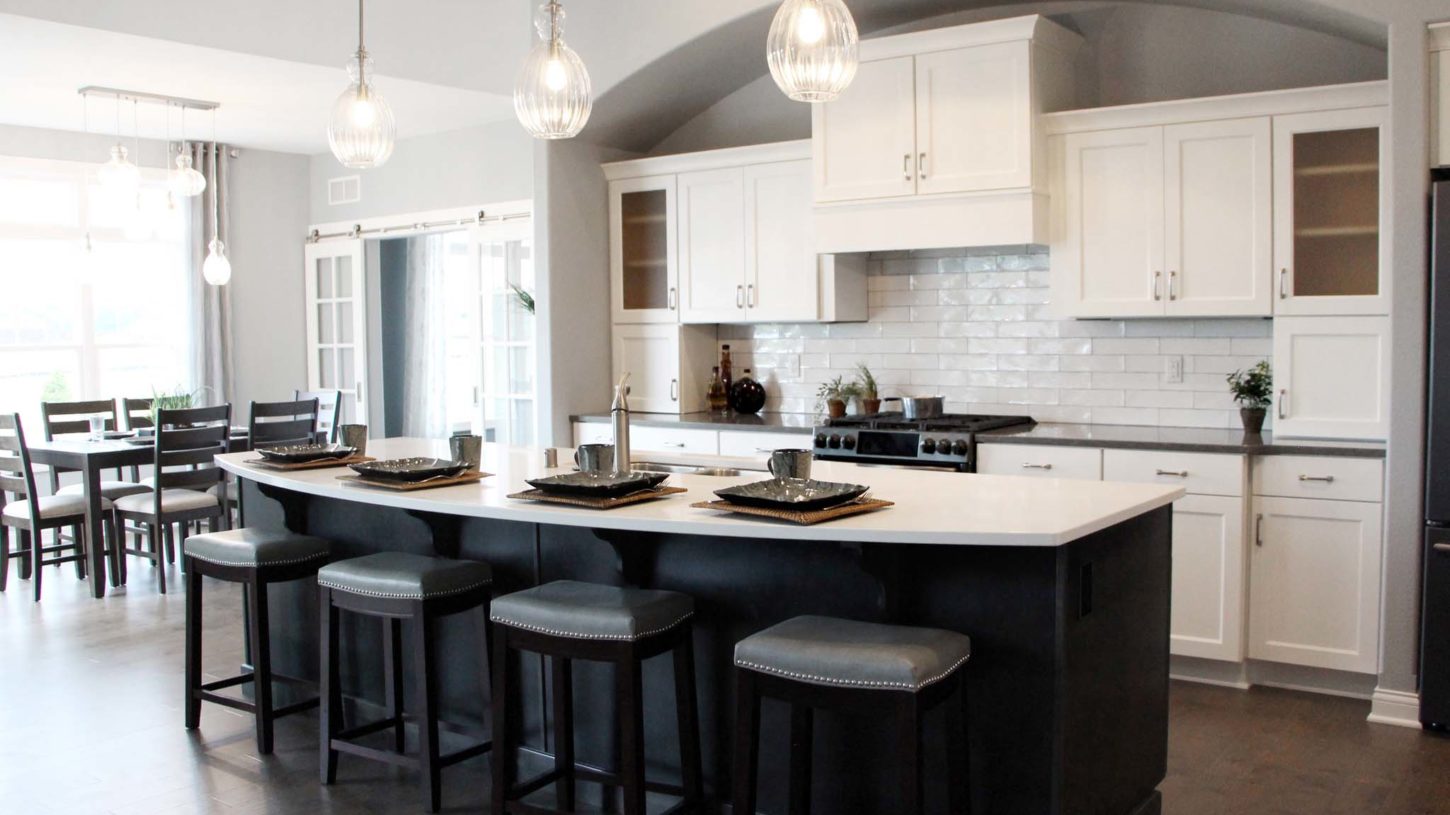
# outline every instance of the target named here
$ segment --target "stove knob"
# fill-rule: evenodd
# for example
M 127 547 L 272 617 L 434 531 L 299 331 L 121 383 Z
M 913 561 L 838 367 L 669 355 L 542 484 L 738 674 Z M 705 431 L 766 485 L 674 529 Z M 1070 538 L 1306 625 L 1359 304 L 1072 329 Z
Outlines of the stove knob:
M 822 448 L 827 446 L 827 435 L 823 434 L 817 434 L 814 438 L 814 446 L 818 448 Z
M 854 450 L 856 446 L 856 437 L 849 435 L 842 438 L 842 448 L 849 450 Z
M 952 444 L 951 449 L 952 454 L 959 456 L 966 456 L 969 450 L 968 443 L 964 440 L 957 440 Z
M 828 446 L 833 449 L 839 448 L 841 445 L 841 436 L 832 433 L 828 440 Z
M 928 454 L 936 453 L 936 443 L 933 439 L 927 438 L 922 441 L 921 446 L 921 452 Z

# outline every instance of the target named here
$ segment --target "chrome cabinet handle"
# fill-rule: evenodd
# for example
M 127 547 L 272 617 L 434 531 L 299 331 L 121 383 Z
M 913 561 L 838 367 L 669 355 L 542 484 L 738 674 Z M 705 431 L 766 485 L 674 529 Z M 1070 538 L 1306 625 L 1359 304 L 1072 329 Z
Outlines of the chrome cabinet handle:
M 755 293 L 754 284 L 747 284 L 747 296 L 746 298 L 747 306 L 752 308 L 758 306 Z
M 917 173 L 919 178 L 924 179 L 927 177 L 926 166 L 926 158 L 927 154 L 924 151 L 918 154 L 917 165 Z
M 1162 272 L 1154 270 L 1153 275 L 1153 300 L 1158 301 L 1162 300 L 1161 291 L 1161 284 Z
M 671 286 L 668 290 L 667 299 L 667 305 L 670 310 L 676 310 L 678 303 L 676 287 Z
M 908 153 L 903 155 L 903 171 L 905 180 L 909 181 L 914 179 L 912 172 L 912 158 L 910 153 Z
M 1183 478 L 1187 478 L 1189 474 L 1188 470 L 1176 471 L 1172 471 L 1160 469 L 1156 469 L 1156 476 L 1167 476 Z
M 1029 469 L 1052 470 L 1054 466 L 1050 463 L 1044 464 L 1037 464 L 1025 462 L 1020 466 L 1024 469 Z
M 1436 552 L 1441 553 L 1450 554 L 1450 543 L 1437 543 L 1432 545 L 1432 549 Z
M 1279 275 L 1279 299 L 1287 299 L 1287 267 L 1281 269 Z
M 745 294 L 744 287 L 740 285 L 737 285 L 737 296 L 736 300 L 737 308 L 745 308 Z
M 685 448 L 687 444 L 680 442 L 661 442 L 662 446 L 676 448 Z
M 1256 515 L 1255 530 L 1255 543 L 1256 547 L 1262 547 L 1263 543 L 1262 536 L 1262 524 L 1265 517 L 1261 514 Z
M 1304 474 L 1300 474 L 1298 478 L 1299 482 L 1319 482 L 1328 484 L 1332 484 L 1335 480 L 1335 476 L 1311 476 Z
M 1176 287 L 1176 271 L 1169 271 L 1168 292 L 1169 300 L 1174 302 L 1177 298 Z
M 671 379 L 670 397 L 672 401 L 678 401 L 679 395 L 679 383 L 678 379 Z
M 1286 419 L 1286 410 L 1285 406 L 1287 390 L 1282 388 L 1279 393 L 1277 412 L 1277 417 L 1280 419 Z

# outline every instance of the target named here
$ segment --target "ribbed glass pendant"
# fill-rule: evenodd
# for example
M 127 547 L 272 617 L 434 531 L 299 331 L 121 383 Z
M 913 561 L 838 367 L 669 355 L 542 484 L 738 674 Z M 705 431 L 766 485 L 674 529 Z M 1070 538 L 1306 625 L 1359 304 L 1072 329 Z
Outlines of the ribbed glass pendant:
M 557 0 L 551 0 L 540 6 L 535 18 L 535 24 L 540 40 L 527 56 L 516 81 L 514 92 L 514 106 L 518 120 L 530 135 L 543 139 L 572 138 L 580 133 L 588 121 L 592 108 L 592 92 L 590 78 L 581 58 L 564 43 L 562 36 L 564 12 Z
M 368 168 L 381 166 L 393 153 L 396 131 L 393 114 L 386 102 L 373 86 L 373 64 L 364 45 L 363 0 L 359 0 L 359 37 L 358 50 L 346 67 L 351 83 L 334 104 L 328 128 L 329 145 L 334 155 L 344 166 L 351 168 Z
M 221 240 L 214 238 L 209 242 L 208 254 L 204 261 L 202 269 L 203 277 L 208 284 L 215 286 L 222 286 L 228 283 L 232 275 L 231 265 L 226 255 L 225 246 Z
M 783 92 L 792 100 L 815 103 L 831 101 L 847 88 L 855 76 L 859 59 L 859 35 L 852 16 L 842 0 L 785 0 L 775 15 L 768 35 L 767 59 L 772 77 Z
M 183 197 L 195 197 L 199 195 L 206 189 L 207 183 L 206 178 L 194 168 L 191 157 L 184 152 L 176 156 L 174 168 L 169 171 L 167 181 L 168 187 L 173 194 Z
M 105 187 L 118 193 L 134 193 L 139 186 L 141 178 L 139 167 L 129 160 L 127 149 L 119 142 L 111 148 L 109 160 L 97 168 L 96 175 L 99 182 Z

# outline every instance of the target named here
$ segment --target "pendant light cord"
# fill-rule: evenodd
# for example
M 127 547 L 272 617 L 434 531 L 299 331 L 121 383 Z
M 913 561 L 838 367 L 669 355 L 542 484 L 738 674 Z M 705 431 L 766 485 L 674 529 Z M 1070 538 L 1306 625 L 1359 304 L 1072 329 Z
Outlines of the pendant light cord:
M 358 66 L 358 81 L 360 94 L 364 93 L 364 89 L 366 85 L 364 74 L 366 54 L 364 35 L 364 0 L 359 0 L 359 21 L 358 25 L 359 37 L 359 41 L 357 54 Z
M 216 139 L 215 119 L 216 119 L 215 109 L 212 109 L 212 143 L 211 147 L 213 174 L 211 182 L 213 202 L 212 206 L 213 210 L 212 214 L 213 240 L 220 243 L 218 205 L 221 170 L 220 163 L 221 152 Z

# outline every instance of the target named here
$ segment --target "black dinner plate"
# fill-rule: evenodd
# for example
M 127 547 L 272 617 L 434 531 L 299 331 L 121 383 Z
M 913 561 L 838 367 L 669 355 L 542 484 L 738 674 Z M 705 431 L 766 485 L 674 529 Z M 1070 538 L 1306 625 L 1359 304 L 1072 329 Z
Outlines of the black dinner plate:
M 255 448 L 255 452 L 267 460 L 286 463 L 302 463 L 332 458 L 346 458 L 356 453 L 356 448 L 335 443 L 327 444 L 304 444 L 282 445 Z
M 354 471 L 366 478 L 392 481 L 413 482 L 456 476 L 469 469 L 469 465 L 465 462 L 426 457 L 413 457 L 361 463 L 347 465 Z
M 627 473 L 572 472 L 534 479 L 526 479 L 526 483 L 545 492 L 596 497 L 617 497 L 657 487 L 668 478 L 668 474 L 635 471 Z
M 814 511 L 841 505 L 853 501 L 866 493 L 870 487 L 856 484 L 787 478 L 783 479 L 771 479 L 724 488 L 714 492 L 717 496 L 726 501 L 743 506 L 800 511 Z
M 127 439 L 135 436 L 135 432 L 127 430 L 109 430 L 103 432 L 98 435 L 92 435 L 90 440 L 118 440 Z

